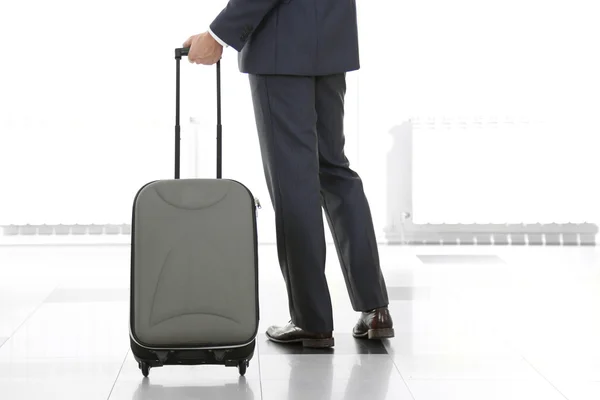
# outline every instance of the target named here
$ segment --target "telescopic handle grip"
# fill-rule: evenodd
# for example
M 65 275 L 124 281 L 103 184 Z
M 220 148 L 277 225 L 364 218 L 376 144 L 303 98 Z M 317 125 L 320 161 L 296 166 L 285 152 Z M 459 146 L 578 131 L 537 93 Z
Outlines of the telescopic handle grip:
M 176 59 L 180 59 L 184 56 L 188 56 L 189 52 L 189 48 L 177 48 L 175 51 L 175 57 Z

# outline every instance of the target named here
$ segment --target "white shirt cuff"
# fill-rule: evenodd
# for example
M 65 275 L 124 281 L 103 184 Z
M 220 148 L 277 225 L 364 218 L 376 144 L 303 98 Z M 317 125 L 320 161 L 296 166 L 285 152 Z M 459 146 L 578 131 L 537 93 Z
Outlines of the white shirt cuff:
M 230 47 L 222 40 L 209 28 L 208 31 L 213 38 L 221 45 L 224 47 Z

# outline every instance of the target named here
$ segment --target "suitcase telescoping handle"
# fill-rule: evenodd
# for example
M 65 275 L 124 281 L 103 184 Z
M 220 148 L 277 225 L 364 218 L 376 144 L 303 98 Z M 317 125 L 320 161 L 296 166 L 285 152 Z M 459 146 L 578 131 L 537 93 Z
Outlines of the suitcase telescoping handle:
M 176 68 L 176 110 L 175 133 L 175 179 L 180 179 L 180 145 L 181 139 L 180 130 L 180 62 L 182 57 L 188 56 L 189 48 L 178 48 L 175 50 Z M 216 71 L 217 75 L 216 79 L 217 89 L 217 178 L 221 180 L 222 174 L 222 136 L 221 113 L 221 79 L 220 60 L 216 64 Z

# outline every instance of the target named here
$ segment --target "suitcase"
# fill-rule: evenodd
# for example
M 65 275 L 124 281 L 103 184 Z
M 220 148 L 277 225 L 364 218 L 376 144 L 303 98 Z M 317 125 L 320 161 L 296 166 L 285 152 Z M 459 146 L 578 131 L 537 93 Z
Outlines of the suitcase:
M 150 368 L 171 365 L 192 365 L 213 364 L 237 368 L 243 377 L 254 354 L 259 320 L 256 209 L 259 205 L 249 189 L 239 182 L 221 177 L 222 171 L 221 83 L 220 62 L 216 64 L 217 74 L 217 179 L 180 179 L 180 61 L 189 49 L 176 49 L 175 179 L 155 180 L 141 187 L 135 197 L 132 210 L 131 263 L 130 343 L 133 354 L 144 376 L 148 376 Z

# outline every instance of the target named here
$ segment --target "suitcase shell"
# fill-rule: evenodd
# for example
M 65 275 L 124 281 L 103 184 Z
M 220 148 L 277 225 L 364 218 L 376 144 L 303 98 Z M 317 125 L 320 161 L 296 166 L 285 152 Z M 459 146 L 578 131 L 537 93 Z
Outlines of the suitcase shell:
M 131 266 L 130 341 L 132 352 L 143 374 L 147 376 L 151 367 L 180 364 L 219 364 L 227 366 L 237 366 L 243 376 L 254 353 L 259 322 L 258 285 L 258 263 L 256 213 L 257 203 L 249 189 L 237 181 L 220 178 L 220 143 L 218 147 L 218 179 L 179 179 L 179 115 L 177 115 L 176 134 L 176 179 L 153 181 L 143 186 L 135 196 L 132 213 Z M 179 89 L 179 60 L 178 58 L 177 85 Z M 220 120 L 218 129 L 220 142 Z
M 138 348 L 137 357 L 153 366 L 166 365 L 168 360 L 161 361 L 159 355 L 148 357 L 148 352 L 183 351 L 190 350 L 210 352 L 218 349 L 232 354 L 227 361 L 248 361 L 257 332 L 259 318 L 258 295 L 258 266 L 255 201 L 250 191 L 240 183 L 231 180 L 181 179 L 150 182 L 139 191 L 134 202 L 132 223 L 131 306 L 130 334 L 133 348 Z M 206 363 L 206 357 L 201 357 L 200 363 Z

